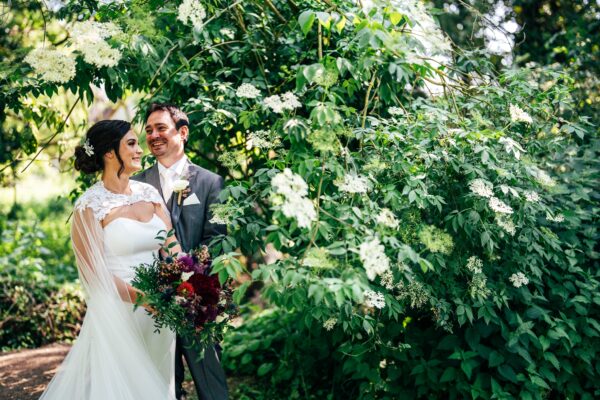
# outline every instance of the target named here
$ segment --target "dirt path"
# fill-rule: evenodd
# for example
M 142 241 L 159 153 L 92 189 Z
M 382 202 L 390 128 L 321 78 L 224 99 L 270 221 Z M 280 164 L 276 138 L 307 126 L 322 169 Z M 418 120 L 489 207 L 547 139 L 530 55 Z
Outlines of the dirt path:
M 52 344 L 52 345 L 30 350 L 23 350 L 5 353 L 0 353 L 0 400 L 37 400 L 51 379 L 70 348 L 70 346 L 65 344 Z M 197 400 L 194 391 L 193 384 L 188 374 L 184 383 L 184 387 L 191 395 L 188 396 L 188 400 Z M 230 386 L 234 382 L 229 382 Z
M 57 368 L 69 350 L 70 346 L 63 344 L 54 344 L 37 349 L 17 351 L 13 352 L 0 354 L 0 400 L 24 400 L 37 399 L 41 394 L 55 373 Z

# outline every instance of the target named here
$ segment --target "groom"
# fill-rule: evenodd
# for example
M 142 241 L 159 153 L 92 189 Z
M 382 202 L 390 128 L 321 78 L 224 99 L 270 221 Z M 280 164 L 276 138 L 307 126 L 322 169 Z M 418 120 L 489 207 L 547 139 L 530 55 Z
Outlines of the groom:
M 132 178 L 153 185 L 163 196 L 169 210 L 177 238 L 184 252 L 209 243 L 214 236 L 226 233 L 226 226 L 210 223 L 211 215 L 208 205 L 217 202 L 217 197 L 223 186 L 223 179 L 218 175 L 204 169 L 190 162 L 185 155 L 184 148 L 189 132 L 189 121 L 187 115 L 174 105 L 166 104 L 152 104 L 147 111 L 145 128 L 147 145 L 157 160 L 156 164 Z M 190 347 L 188 338 L 177 336 L 175 360 L 175 382 L 177 399 L 185 399 L 185 394 L 182 388 L 184 377 L 183 356 L 185 358 L 194 382 L 199 400 L 223 400 L 228 398 L 226 379 L 214 345 L 206 349 L 204 358 L 198 363 L 199 348 Z M 173 181 L 183 179 L 190 181 L 186 197 L 179 202 L 178 194 L 173 192 Z

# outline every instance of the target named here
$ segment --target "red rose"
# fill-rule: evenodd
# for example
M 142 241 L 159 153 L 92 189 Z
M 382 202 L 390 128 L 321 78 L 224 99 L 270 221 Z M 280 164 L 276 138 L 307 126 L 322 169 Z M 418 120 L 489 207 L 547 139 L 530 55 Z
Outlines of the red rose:
M 176 288 L 177 293 L 185 297 L 190 297 L 194 295 L 195 291 L 193 285 L 188 282 L 183 282 Z

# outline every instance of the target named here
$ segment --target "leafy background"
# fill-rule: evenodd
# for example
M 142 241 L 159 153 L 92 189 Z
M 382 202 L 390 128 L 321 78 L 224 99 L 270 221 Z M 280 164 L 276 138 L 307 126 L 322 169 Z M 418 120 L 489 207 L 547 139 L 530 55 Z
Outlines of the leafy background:
M 213 250 L 225 252 L 216 271 L 236 281 L 243 314 L 238 327 L 232 327 L 224 343 L 224 365 L 241 383 L 232 395 L 237 398 L 595 398 L 598 394 L 599 314 L 597 232 L 598 120 L 598 5 L 593 2 L 427 2 L 427 13 L 415 3 L 381 2 L 364 9 L 349 1 L 202 1 L 207 16 L 199 29 L 177 19 L 179 2 L 136 1 L 121 3 L 71 2 L 53 14 L 41 3 L 14 3 L 1 17 L 8 34 L 0 39 L 1 172 L 4 185 L 0 282 L 3 286 L 0 344 L 4 350 L 74 339 L 84 310 L 68 241 L 69 200 L 73 200 L 91 181 L 74 176 L 70 156 L 91 122 L 113 115 L 141 123 L 142 113 L 131 112 L 156 100 L 182 104 L 193 126 L 186 152 L 193 161 L 228 178 L 217 214 L 228 222 L 229 234 L 214 241 Z M 39 79 L 23 58 L 39 45 L 69 46 L 69 23 L 78 19 L 115 23 L 124 32 L 107 41 L 123 55 L 117 66 L 97 68 L 78 56 L 75 77 L 63 85 Z M 303 178 L 317 218 L 306 228 L 281 208 L 282 198 L 271 182 L 286 167 Z M 43 191 L 34 191 L 35 203 L 14 196 L 25 170 L 44 171 L 50 168 L 62 172 L 51 179 L 68 182 L 60 198 L 39 203 Z M 361 258 L 360 247 L 375 237 L 382 243 L 391 275 L 369 279 L 364 269 L 379 247 Z M 513 212 L 499 217 L 487 199 L 469 189 L 474 179 L 483 179 Z M 265 104 L 266 97 L 294 92 L 302 106 L 278 114 Z M 357 174 L 368 189 L 353 194 L 343 190 L 344 180 Z M 515 46 L 509 51 L 494 49 L 490 26 Z M 241 98 L 236 92 L 242 83 L 252 83 L 261 93 L 257 98 Z M 382 294 L 386 305 L 379 310 L 364 297 L 368 289 Z M 440 36 L 435 24 L 422 36 L 417 25 L 429 22 L 433 14 L 449 39 Z M 510 105 L 520 106 L 531 118 L 530 123 L 511 119 Z M 399 225 L 386 226 L 378 218 L 384 208 L 390 210 Z M 520 271 L 530 283 L 515 288 L 509 278 Z M 481 272 L 467 268 L 471 256 L 481 261 Z

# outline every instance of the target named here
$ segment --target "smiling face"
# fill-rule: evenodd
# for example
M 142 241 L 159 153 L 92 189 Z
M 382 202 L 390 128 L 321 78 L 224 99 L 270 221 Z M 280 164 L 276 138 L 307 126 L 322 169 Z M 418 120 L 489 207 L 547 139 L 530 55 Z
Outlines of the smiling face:
M 175 123 L 168 111 L 154 111 L 149 116 L 145 127 L 146 135 L 146 140 L 150 150 L 155 157 L 165 166 L 168 167 L 184 156 L 184 145 L 187 138 L 188 130 L 187 126 L 176 129 Z
M 122 161 L 123 173 L 129 175 L 141 170 L 141 157 L 143 152 L 139 144 L 137 136 L 131 129 L 122 138 L 119 143 L 118 155 Z M 105 155 L 105 167 L 111 166 L 118 171 L 121 167 L 121 163 L 113 150 Z

